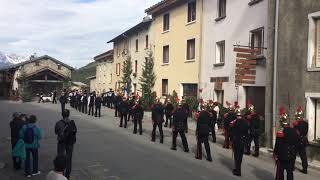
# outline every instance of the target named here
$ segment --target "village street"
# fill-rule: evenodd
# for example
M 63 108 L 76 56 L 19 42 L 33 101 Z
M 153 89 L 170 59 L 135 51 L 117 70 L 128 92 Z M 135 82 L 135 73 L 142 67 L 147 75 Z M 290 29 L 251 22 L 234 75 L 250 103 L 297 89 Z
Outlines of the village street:
M 213 162 L 207 162 L 204 157 L 202 161 L 194 159 L 195 143 L 194 133 L 188 133 L 188 139 L 191 153 L 184 153 L 181 148 L 180 138 L 178 141 L 178 151 L 170 151 L 171 137 L 170 129 L 165 128 L 165 143 L 161 145 L 158 138 L 156 143 L 150 142 L 150 134 L 151 130 L 150 119 L 144 119 L 144 136 L 132 135 L 132 124 L 130 121 L 128 129 L 122 129 L 118 127 L 118 119 L 114 117 L 113 110 L 103 108 L 102 114 L 103 118 L 96 118 L 76 112 L 72 109 L 71 116 L 76 121 L 78 128 L 78 134 L 77 143 L 74 150 L 72 180 L 107 180 L 111 179 L 134 180 L 183 180 L 198 180 L 218 179 L 231 180 L 239 178 L 232 175 L 231 171 L 233 166 L 232 154 L 230 150 L 225 150 L 219 145 L 213 145 L 211 142 L 211 149 L 213 156 Z M 31 178 L 37 180 L 43 179 L 48 171 L 52 169 L 52 161 L 56 154 L 56 138 L 54 134 L 54 125 L 56 121 L 60 119 L 60 104 L 54 105 L 50 103 L 41 104 L 35 103 L 21 104 L 16 102 L 0 101 L 1 128 L 0 135 L 0 162 L 7 163 L 6 167 L 0 170 L 0 180 L 16 180 L 25 179 L 23 175 L 23 171 L 15 172 L 11 169 L 12 165 L 10 154 L 10 132 L 9 123 L 13 112 L 23 112 L 29 114 L 34 114 L 38 116 L 38 124 L 42 130 L 43 138 L 41 142 L 40 155 L 40 169 L 43 175 Z M 245 156 L 243 166 L 241 179 L 260 180 L 270 180 L 274 179 L 275 166 L 271 158 L 262 155 L 259 159 L 251 157 Z M 318 179 L 320 174 L 311 168 L 308 176 L 295 171 L 295 179 L 307 179 L 309 180 Z

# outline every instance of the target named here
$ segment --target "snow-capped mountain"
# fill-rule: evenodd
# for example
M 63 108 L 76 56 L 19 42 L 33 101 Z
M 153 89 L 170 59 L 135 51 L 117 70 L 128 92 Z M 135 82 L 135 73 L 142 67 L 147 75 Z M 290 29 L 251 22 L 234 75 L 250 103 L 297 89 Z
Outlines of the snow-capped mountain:
M 0 66 L 10 65 L 13 64 L 17 64 L 25 61 L 29 59 L 28 58 L 14 54 L 10 54 L 4 53 L 0 51 Z

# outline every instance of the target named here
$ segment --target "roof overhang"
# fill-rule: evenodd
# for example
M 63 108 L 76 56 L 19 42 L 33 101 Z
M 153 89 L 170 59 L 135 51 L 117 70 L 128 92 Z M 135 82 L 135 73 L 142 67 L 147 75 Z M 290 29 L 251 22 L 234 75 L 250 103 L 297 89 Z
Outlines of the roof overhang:
M 175 7 L 184 3 L 188 1 L 189 0 L 163 0 L 154 5 L 146 9 L 145 12 L 146 13 L 149 15 L 153 15 L 162 13 L 166 11 L 171 8 Z

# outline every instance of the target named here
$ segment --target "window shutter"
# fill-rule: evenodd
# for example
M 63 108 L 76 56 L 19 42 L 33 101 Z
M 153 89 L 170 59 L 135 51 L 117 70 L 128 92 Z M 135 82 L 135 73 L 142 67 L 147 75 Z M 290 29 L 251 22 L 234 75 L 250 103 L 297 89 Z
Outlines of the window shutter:
M 316 28 L 316 60 L 315 65 L 316 67 L 320 67 L 320 19 L 317 19 Z

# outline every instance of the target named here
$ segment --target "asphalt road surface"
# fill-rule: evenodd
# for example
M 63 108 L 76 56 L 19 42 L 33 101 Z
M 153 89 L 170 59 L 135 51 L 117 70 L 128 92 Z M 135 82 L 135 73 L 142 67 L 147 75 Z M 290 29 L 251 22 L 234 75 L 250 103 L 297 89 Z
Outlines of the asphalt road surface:
M 223 149 L 220 145 L 211 144 L 211 150 L 213 157 L 213 162 L 207 162 L 204 157 L 202 161 L 194 159 L 195 145 L 194 136 L 189 133 L 188 138 L 191 153 L 184 153 L 182 149 L 180 138 L 178 138 L 178 150 L 174 151 L 170 150 L 171 138 L 170 130 L 165 130 L 165 144 L 160 144 L 158 138 L 156 143 L 150 141 L 150 136 L 151 128 L 148 124 L 149 119 L 145 119 L 144 135 L 132 135 L 132 125 L 130 122 L 128 129 L 118 128 L 118 118 L 113 117 L 113 111 L 108 109 L 103 108 L 102 113 L 103 117 L 97 118 L 79 113 L 73 110 L 71 112 L 71 119 L 75 120 L 78 127 L 78 132 L 77 143 L 74 148 L 72 180 L 184 180 L 207 180 L 211 179 L 228 180 L 239 179 L 262 180 L 274 180 L 275 165 L 271 158 L 267 157 L 263 157 L 257 158 L 245 156 L 243 164 L 242 177 L 236 177 L 232 175 L 233 161 L 231 151 Z M 56 121 L 61 119 L 60 114 L 60 104 L 54 105 L 50 103 L 41 104 L 35 103 L 20 104 L 16 102 L 0 101 L 0 162 L 7 163 L 6 167 L 0 170 L 0 180 L 15 180 L 26 179 L 22 171 L 16 172 L 12 170 L 9 122 L 13 112 L 20 112 L 37 115 L 38 119 L 38 124 L 42 131 L 43 135 L 41 142 L 39 166 L 42 175 L 31 178 L 36 180 L 45 179 L 45 176 L 53 167 L 52 161 L 56 154 L 56 138 L 54 134 L 54 126 Z M 318 179 L 319 173 L 312 169 L 307 176 L 295 171 L 295 179 L 304 179 L 309 180 Z M 69 108 L 69 104 L 65 107 Z

